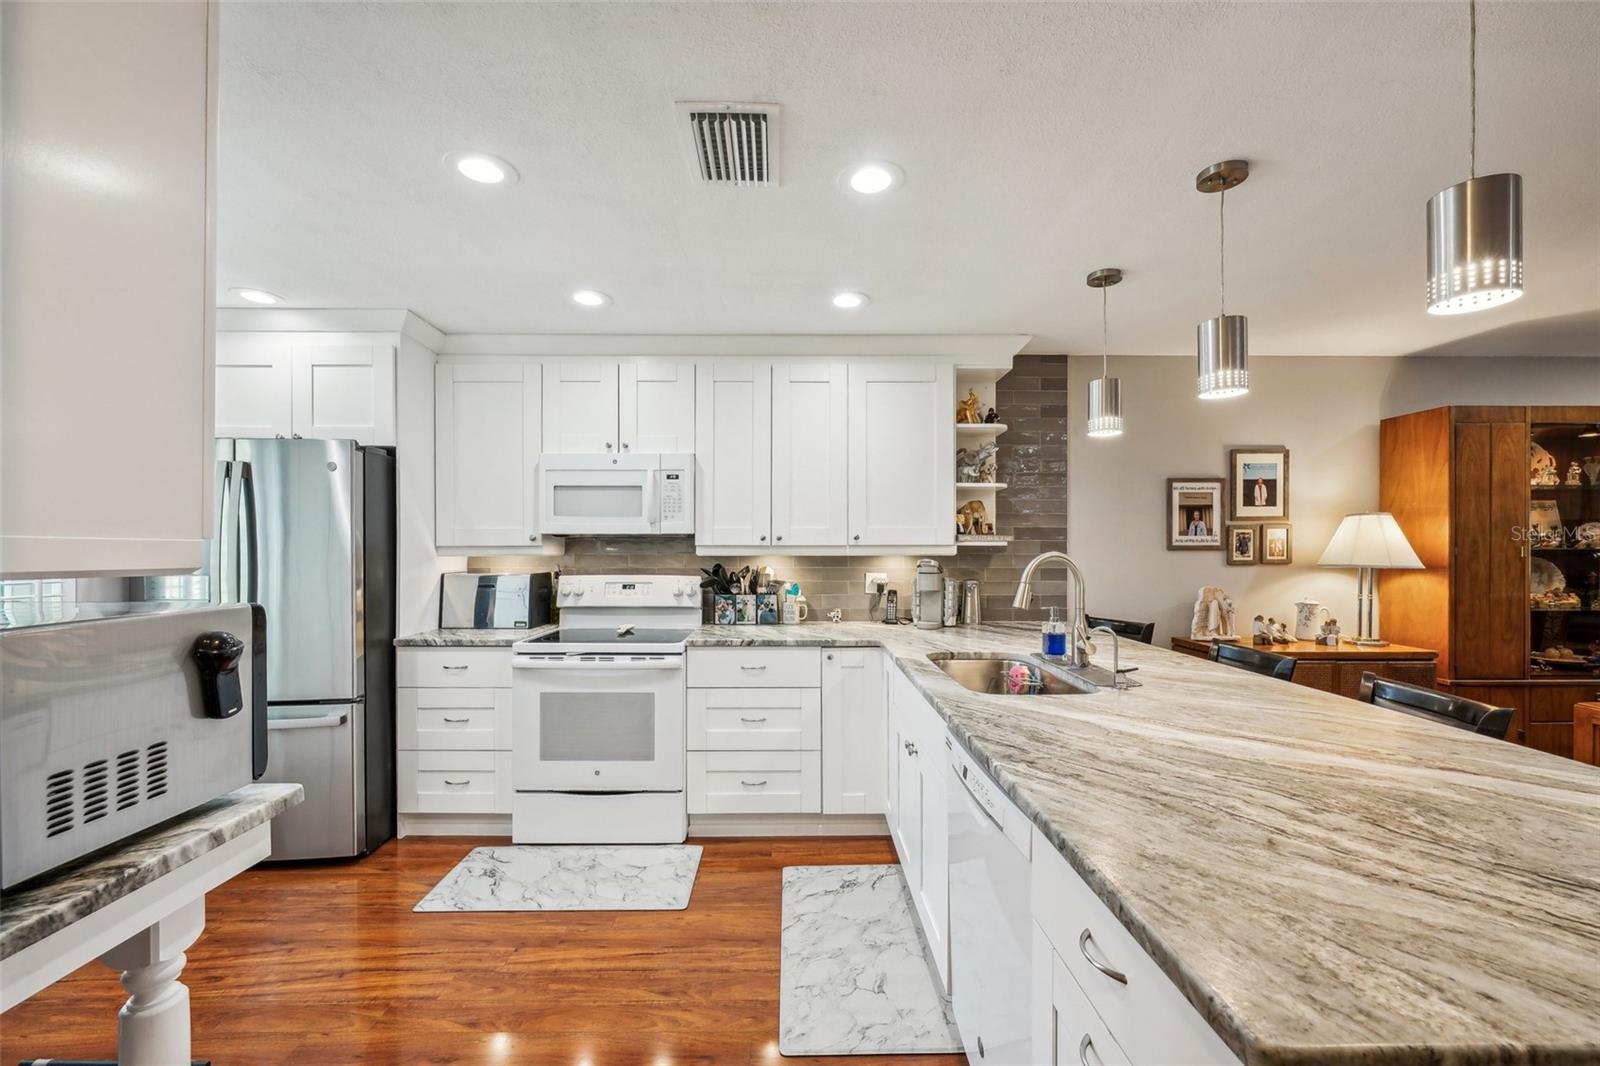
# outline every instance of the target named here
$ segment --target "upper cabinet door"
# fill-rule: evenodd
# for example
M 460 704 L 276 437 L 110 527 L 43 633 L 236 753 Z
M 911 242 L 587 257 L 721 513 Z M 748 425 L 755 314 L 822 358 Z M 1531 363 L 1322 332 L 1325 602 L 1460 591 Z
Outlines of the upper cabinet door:
M 620 447 L 623 452 L 672 453 L 691 453 L 695 446 L 695 412 L 694 363 L 685 361 L 643 360 L 619 368 L 619 425 Z
M 269 438 L 293 434 L 291 342 L 286 338 L 271 334 L 241 333 L 219 333 L 216 338 L 215 399 L 215 432 L 218 437 Z
M 299 343 L 293 344 L 293 433 L 303 437 L 326 439 L 353 439 L 362 444 L 391 446 L 395 443 L 394 400 L 395 353 L 392 345 L 346 345 Z
M 594 359 L 553 361 L 544 364 L 544 451 L 555 453 L 602 453 L 618 451 L 618 365 L 613 361 Z
M 762 361 L 707 360 L 696 368 L 696 457 L 699 468 L 696 480 L 696 544 L 717 547 L 766 546 L 770 540 L 771 367 Z
M 540 444 L 540 367 L 534 363 L 511 362 L 487 364 L 441 364 L 436 367 L 436 541 L 441 548 L 526 546 L 540 543 L 536 518 L 535 478 Z
M 3 499 L 0 515 L 0 576 L 183 573 L 202 566 L 204 539 L 212 535 L 214 267 L 213 238 L 216 119 L 216 4 L 93 4 L 4 4 L 0 14 L 0 93 L 4 98 L 4 336 L 5 384 L 0 417 Z
M 947 364 L 908 360 L 900 361 L 862 361 L 849 365 L 849 545 L 854 546 L 934 546 L 954 543 L 954 403 L 952 368 Z
M 771 504 L 773 545 L 788 548 L 846 545 L 847 541 L 847 444 L 848 373 L 845 364 L 806 362 L 775 364 L 772 371 L 772 447 Z

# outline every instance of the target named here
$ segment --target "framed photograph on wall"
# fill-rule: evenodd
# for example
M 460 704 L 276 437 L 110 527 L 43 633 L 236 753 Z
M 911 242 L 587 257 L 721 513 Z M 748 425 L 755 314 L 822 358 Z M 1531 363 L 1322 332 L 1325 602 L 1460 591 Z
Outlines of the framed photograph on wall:
M 1284 446 L 1242 446 L 1229 450 L 1229 521 L 1235 521 L 1289 518 L 1289 451 Z
M 1166 546 L 1168 550 L 1217 550 L 1222 547 L 1221 527 L 1223 512 L 1224 479 L 1201 477 L 1167 478 L 1167 531 Z
M 1227 540 L 1227 565 L 1256 565 L 1260 560 L 1261 525 L 1256 524 L 1230 524 L 1226 526 Z
M 1264 523 L 1262 528 L 1261 543 L 1261 564 L 1266 565 L 1289 565 L 1292 561 L 1292 548 L 1291 527 L 1286 523 Z

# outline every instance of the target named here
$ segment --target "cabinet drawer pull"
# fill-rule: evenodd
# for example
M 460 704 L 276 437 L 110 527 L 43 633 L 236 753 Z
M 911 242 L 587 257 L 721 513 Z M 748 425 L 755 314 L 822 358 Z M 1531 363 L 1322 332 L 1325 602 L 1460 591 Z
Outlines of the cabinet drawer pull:
M 456 780 L 444 779 L 444 785 L 459 787 L 470 785 L 470 779 L 464 780 Z
M 470 717 L 464 717 L 458 718 L 446 716 L 442 719 L 445 723 L 456 724 L 466 724 L 470 722 Z
M 759 787 L 764 787 L 767 785 L 768 781 L 764 779 L 757 781 L 741 780 L 741 785 L 754 788 Z
M 740 669 L 744 671 L 760 672 L 767 670 L 767 665 L 763 664 L 741 664 Z
M 1091 940 L 1091 932 L 1087 928 L 1082 931 L 1078 943 L 1081 954 L 1096 970 L 1115 981 L 1124 985 L 1128 983 L 1127 976 L 1120 971 L 1095 959 L 1088 950 L 1088 945 Z
M 1085 1034 L 1079 1045 L 1079 1056 L 1081 1066 L 1091 1066 L 1088 1056 L 1089 1051 L 1093 1047 L 1091 1035 Z M 1099 1060 L 1098 1053 L 1095 1058 Z
M 465 670 L 470 667 L 467 665 L 442 665 L 441 669 L 448 671 L 456 671 Z
M 757 724 L 767 722 L 767 717 L 747 717 L 741 716 L 740 721 L 747 724 Z

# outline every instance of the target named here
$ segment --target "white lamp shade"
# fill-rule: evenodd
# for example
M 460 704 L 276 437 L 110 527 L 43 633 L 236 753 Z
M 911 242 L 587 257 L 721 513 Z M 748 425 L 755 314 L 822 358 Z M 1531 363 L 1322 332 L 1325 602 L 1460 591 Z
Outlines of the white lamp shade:
M 1318 562 L 1320 566 L 1423 569 L 1424 565 L 1412 548 L 1392 515 L 1385 512 L 1350 514 L 1344 517 Z

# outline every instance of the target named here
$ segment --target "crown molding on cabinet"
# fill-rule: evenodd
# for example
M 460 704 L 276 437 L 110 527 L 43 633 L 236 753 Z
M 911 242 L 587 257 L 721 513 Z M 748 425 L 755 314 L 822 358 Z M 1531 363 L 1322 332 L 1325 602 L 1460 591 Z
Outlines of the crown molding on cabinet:
M 446 335 L 413 312 L 403 309 L 313 309 L 291 308 L 218 308 L 216 312 L 216 328 L 218 332 L 290 332 L 313 333 L 325 332 L 348 333 L 389 332 L 409 337 L 433 351 L 439 351 Z
M 854 334 L 727 334 L 705 335 L 671 334 L 449 334 L 435 350 L 442 355 L 493 355 L 632 358 L 637 357 L 701 358 L 721 356 L 766 358 L 841 357 L 893 357 L 950 358 L 965 366 L 1010 368 L 1014 356 L 1033 338 L 1025 334 L 936 334 L 928 335 Z

